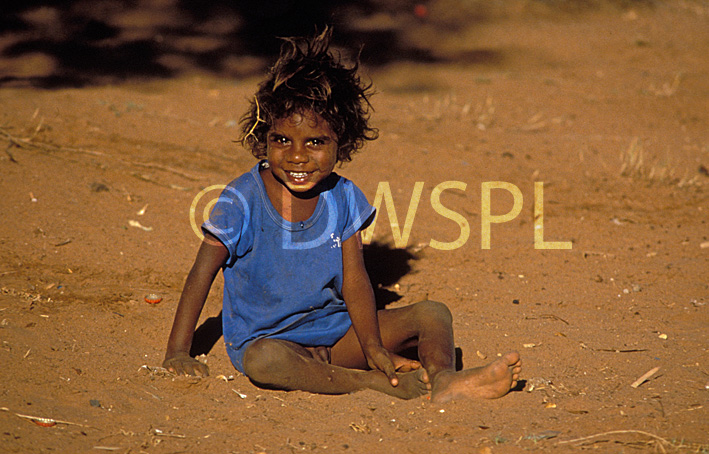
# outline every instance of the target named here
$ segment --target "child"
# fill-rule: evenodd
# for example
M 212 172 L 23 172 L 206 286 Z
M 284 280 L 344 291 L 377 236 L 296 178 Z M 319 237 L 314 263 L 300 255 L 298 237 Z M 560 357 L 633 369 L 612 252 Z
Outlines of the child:
M 208 375 L 207 367 L 189 356 L 194 330 L 216 272 L 224 270 L 223 332 L 228 354 L 235 367 L 259 387 L 329 394 L 347 393 L 368 388 L 402 398 L 413 398 L 431 392 L 433 402 L 468 397 L 498 398 L 516 386 L 521 367 L 518 353 L 510 352 L 485 367 L 456 371 L 451 314 L 445 305 L 430 301 L 377 312 L 372 288 L 364 266 L 360 231 L 368 226 L 375 213 L 360 190 L 350 181 L 332 172 L 337 163 L 351 161 L 351 154 L 378 135 L 368 124 L 369 87 L 361 83 L 355 68 L 347 68 L 328 51 L 331 32 L 327 31 L 309 41 L 287 39 L 269 77 L 261 84 L 248 113 L 243 117 L 243 143 L 261 161 L 248 173 L 228 184 L 203 227 L 205 237 L 186 281 L 169 339 L 163 367 L 177 374 Z M 412 347 L 418 347 L 418 362 L 397 354 Z

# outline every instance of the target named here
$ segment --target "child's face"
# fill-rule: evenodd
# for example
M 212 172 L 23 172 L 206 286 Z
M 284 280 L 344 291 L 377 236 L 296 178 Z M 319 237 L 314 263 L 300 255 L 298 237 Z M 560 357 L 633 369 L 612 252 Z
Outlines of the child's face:
M 302 114 L 297 113 L 285 118 L 276 120 L 267 134 L 267 159 L 270 166 L 270 170 L 277 181 L 285 186 L 292 192 L 304 193 L 311 190 L 331 174 L 337 161 L 337 138 L 323 118 L 312 112 Z

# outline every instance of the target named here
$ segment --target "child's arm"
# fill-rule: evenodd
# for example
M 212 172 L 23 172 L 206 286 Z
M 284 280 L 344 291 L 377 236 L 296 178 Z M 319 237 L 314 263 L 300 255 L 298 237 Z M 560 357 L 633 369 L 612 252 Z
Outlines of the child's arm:
M 397 368 L 408 369 L 421 367 L 418 363 L 407 360 L 386 350 L 383 346 L 377 316 L 375 297 L 364 263 L 361 235 L 357 233 L 342 243 L 343 262 L 343 294 L 353 326 L 368 363 L 372 369 L 380 370 L 386 374 L 393 387 L 399 383 L 396 374 Z
M 213 281 L 218 272 L 225 263 L 228 256 L 228 252 L 225 246 L 215 237 L 207 233 L 198 253 L 192 268 L 187 278 L 176 312 L 166 351 L 163 367 L 177 374 L 198 375 L 206 376 L 209 372 L 207 366 L 193 358 L 189 355 L 195 329 Z

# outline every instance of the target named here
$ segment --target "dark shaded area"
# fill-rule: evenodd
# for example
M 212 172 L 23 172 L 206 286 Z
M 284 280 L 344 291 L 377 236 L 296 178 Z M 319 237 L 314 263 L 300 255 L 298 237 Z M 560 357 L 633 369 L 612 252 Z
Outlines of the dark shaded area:
M 77 0 L 69 1 L 47 0 L 30 0 L 25 2 L 3 2 L 0 6 L 0 54 L 7 59 L 31 59 L 21 70 L 0 70 L 0 85 L 27 83 L 43 87 L 80 86 L 118 81 L 133 78 L 162 78 L 197 69 L 228 77 L 241 77 L 262 73 L 276 56 L 281 43 L 278 37 L 311 35 L 327 25 L 334 26 L 334 43 L 354 56 L 361 52 L 362 62 L 371 65 L 381 65 L 396 60 L 433 62 L 446 60 L 435 54 L 435 42 L 424 48 L 407 40 L 407 31 L 430 20 L 413 14 L 416 1 L 335 0 L 326 2 L 315 0 L 210 0 Z M 497 56 L 485 52 L 455 56 L 467 61 L 486 60 Z
M 512 391 L 510 392 L 520 392 L 524 390 L 527 384 L 527 380 L 526 380 L 523 379 L 518 381 L 516 386 L 510 390 Z
M 410 262 L 416 258 L 409 250 L 405 249 L 392 248 L 391 246 L 381 243 L 374 242 L 364 247 L 364 258 L 365 264 L 375 295 L 378 311 L 384 308 L 389 304 L 401 299 L 401 295 L 386 288 L 392 286 L 397 283 L 400 279 L 411 271 L 411 267 Z
M 457 347 L 456 346 L 455 351 L 456 361 L 455 359 L 456 367 L 456 371 L 460 371 L 464 368 L 463 361 L 463 352 L 461 348 Z
M 461 348 L 457 347 L 455 349 L 455 370 L 460 371 L 464 369 L 463 360 L 463 352 Z M 412 360 L 419 360 L 417 347 L 413 347 L 399 353 L 399 355 Z
M 197 328 L 194 334 L 192 345 L 190 351 L 190 356 L 195 357 L 203 354 L 207 355 L 223 335 L 222 322 L 222 313 L 221 311 L 217 316 L 206 319 L 203 324 Z
M 364 248 L 365 264 L 373 286 L 378 309 L 383 309 L 387 304 L 401 299 L 401 295 L 384 288 L 393 285 L 411 271 L 410 261 L 416 258 L 413 254 L 405 249 L 396 249 L 384 244 L 374 242 Z M 208 354 L 223 335 L 222 324 L 222 313 L 220 312 L 217 316 L 208 318 L 199 326 L 195 332 L 190 353 L 193 357 L 202 354 Z

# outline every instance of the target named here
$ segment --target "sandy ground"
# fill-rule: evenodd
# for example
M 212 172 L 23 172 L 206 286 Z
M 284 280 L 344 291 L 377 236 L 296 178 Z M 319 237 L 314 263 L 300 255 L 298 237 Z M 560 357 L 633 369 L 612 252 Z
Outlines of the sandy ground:
M 220 308 L 221 280 L 212 291 L 204 313 L 200 347 L 213 375 L 204 379 L 167 376 L 158 370 L 180 290 L 199 243 L 191 223 L 200 223 L 217 186 L 249 169 L 255 160 L 237 144 L 236 124 L 259 78 L 191 67 L 165 78 L 129 78 L 39 89 L 37 81 L 56 70 L 49 58 L 36 53 L 5 57 L 0 102 L 0 288 L 0 452 L 238 453 L 353 452 L 700 452 L 709 452 L 709 242 L 709 6 L 704 2 L 616 4 L 568 11 L 538 2 L 521 2 L 489 9 L 453 35 L 441 33 L 429 59 L 392 60 L 363 68 L 376 84 L 374 123 L 382 135 L 338 172 L 355 181 L 373 202 L 379 187 L 388 182 L 399 223 L 403 228 L 416 183 L 422 184 L 419 205 L 410 211 L 410 237 L 397 246 L 383 202 L 367 256 L 382 305 L 400 306 L 428 298 L 446 302 L 454 312 L 457 343 L 464 367 L 480 366 L 506 350 L 519 350 L 525 366 L 521 388 L 496 401 L 460 401 L 438 406 L 424 398 L 405 402 L 368 391 L 338 397 L 261 390 L 232 369 L 221 340 L 209 337 Z M 520 189 L 521 213 L 509 222 L 491 224 L 490 249 L 482 249 L 486 182 L 502 182 Z M 436 2 L 416 30 L 406 29 L 408 43 L 435 37 Z M 513 209 L 513 194 L 507 189 L 492 189 L 489 206 L 494 217 Z M 542 224 L 543 239 L 571 249 L 540 249 L 534 237 Z M 535 182 L 543 183 L 542 205 L 535 214 Z M 636 388 L 630 384 L 656 366 L 659 370 Z M 56 425 L 44 428 L 29 417 L 54 418 Z M 361 27 L 376 27 L 387 18 L 376 15 Z M 159 305 L 144 302 L 148 292 L 163 297 Z M 20 36 L 3 34 L 3 46 Z

